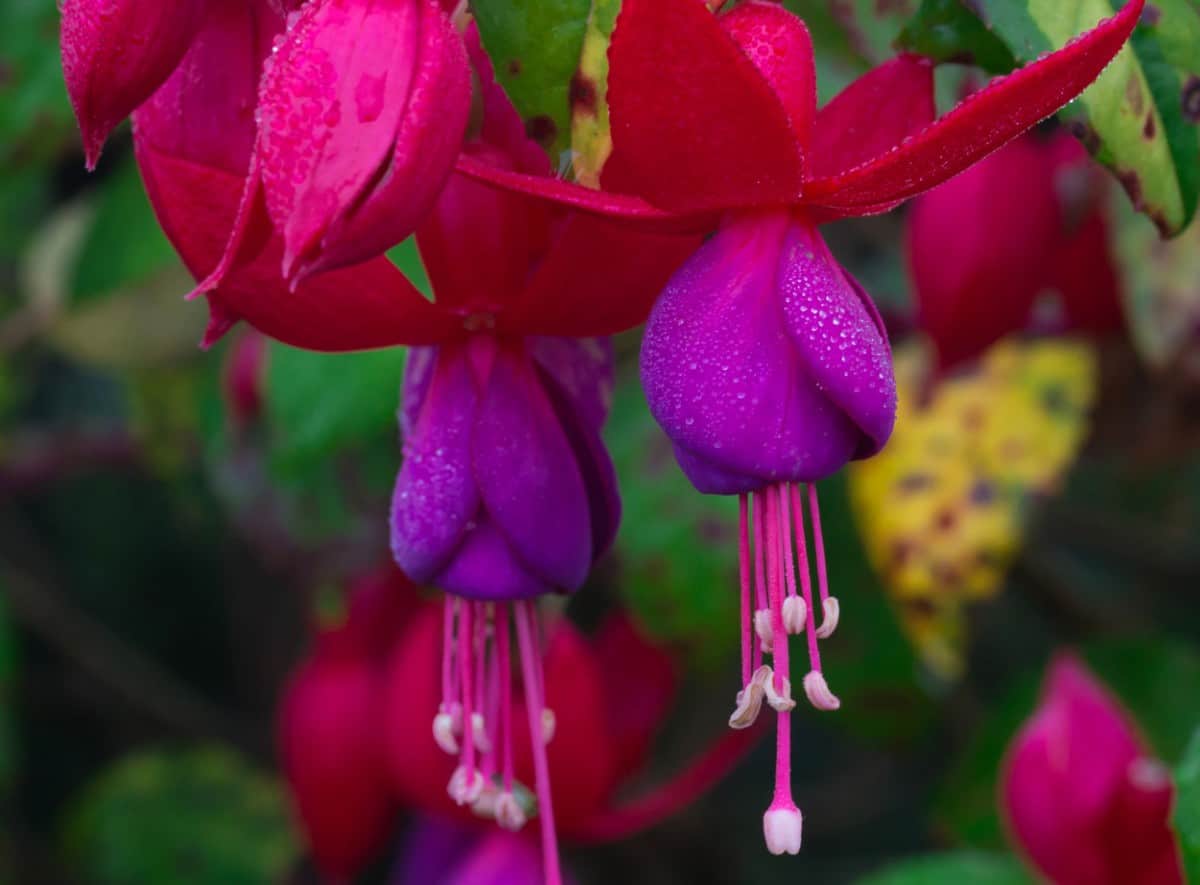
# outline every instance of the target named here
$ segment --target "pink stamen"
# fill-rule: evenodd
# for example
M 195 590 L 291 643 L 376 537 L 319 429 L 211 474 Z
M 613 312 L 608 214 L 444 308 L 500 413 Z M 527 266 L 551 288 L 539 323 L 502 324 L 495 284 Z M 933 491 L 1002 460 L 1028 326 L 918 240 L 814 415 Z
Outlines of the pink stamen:
M 750 565 L 748 495 L 744 493 L 739 496 L 739 567 L 741 598 L 741 624 L 742 686 L 748 685 L 751 677 L 751 647 L 752 643 Z
M 443 605 L 443 635 L 442 658 L 442 699 L 447 706 L 456 699 L 453 692 L 454 642 L 454 631 L 455 609 L 458 604 L 457 597 L 447 596 Z
M 474 635 L 471 603 L 464 601 L 460 607 L 460 619 L 458 640 L 462 703 L 463 707 L 463 748 L 461 760 L 468 779 L 473 779 L 476 767 L 475 756 L 474 730 L 472 726 L 473 702 L 472 680 Z
M 773 679 L 776 692 L 783 694 L 789 678 L 788 636 L 784 628 L 782 613 L 783 593 L 780 561 L 783 545 L 780 533 L 779 503 L 784 487 L 769 487 L 766 492 L 767 524 L 767 553 L 768 585 L 772 626 L 775 638 L 773 655 L 774 671 Z M 790 713 L 781 710 L 777 715 L 776 781 L 772 807 L 783 804 L 794 806 L 791 794 L 790 775 Z
M 502 735 L 503 792 L 511 792 L 513 783 L 512 697 L 512 681 L 509 624 L 509 605 L 503 604 L 497 607 L 495 628 L 496 634 L 498 658 L 498 669 L 500 677 L 500 725 Z
M 787 592 L 789 597 L 797 597 L 797 591 L 791 533 L 791 521 L 789 497 L 786 485 L 777 487 L 781 507 L 784 566 L 787 583 Z
M 545 743 L 541 740 L 544 699 L 541 688 L 542 682 L 540 649 L 536 640 L 536 623 L 531 603 L 525 601 L 515 602 L 515 613 L 523 677 L 526 690 L 526 702 L 533 756 L 538 804 L 538 817 L 542 838 L 545 885 L 562 885 L 562 881 L 551 798 L 549 772 Z
M 764 522 L 765 501 L 762 492 L 751 496 L 751 502 L 753 509 L 753 542 L 755 565 L 755 602 L 756 610 L 768 608 L 764 560 L 766 546 L 764 542 L 765 535 Z M 762 664 L 763 650 L 761 641 L 754 641 L 754 662 L 753 670 L 757 670 Z M 757 634 L 753 634 L 752 640 L 757 640 Z
M 802 503 L 800 495 L 800 484 L 793 484 L 790 488 L 795 519 L 795 536 L 798 554 L 798 569 L 800 574 L 802 593 L 808 612 L 805 626 L 811 669 L 819 674 L 821 665 L 815 626 L 815 611 L 813 604 L 812 584 L 808 557 L 807 542 L 804 526 Z
M 808 487 L 809 507 L 813 530 L 813 536 L 816 558 L 820 595 L 823 605 L 829 596 L 825 552 L 819 510 L 817 491 L 815 483 L 809 483 Z

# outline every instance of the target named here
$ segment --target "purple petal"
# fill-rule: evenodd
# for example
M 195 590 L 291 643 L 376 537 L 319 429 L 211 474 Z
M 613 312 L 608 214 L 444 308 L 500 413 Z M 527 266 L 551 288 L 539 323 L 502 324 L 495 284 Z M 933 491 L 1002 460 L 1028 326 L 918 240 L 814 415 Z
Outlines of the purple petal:
M 675 445 L 689 455 L 680 464 L 702 492 L 727 493 L 753 490 L 773 481 L 813 481 L 837 471 L 859 449 L 861 433 L 835 402 L 823 394 L 785 329 L 775 272 L 791 220 L 783 213 L 743 217 L 729 224 L 700 249 L 671 280 L 651 315 L 643 344 L 641 364 L 642 378 L 651 411 Z
M 482 516 L 481 521 L 471 527 L 445 568 L 430 582 L 447 592 L 477 600 L 510 600 L 531 598 L 551 592 L 555 589 L 526 566 L 512 546 L 509 540 L 490 517 Z
M 860 429 L 867 438 L 860 442 L 854 457 L 868 457 L 884 446 L 894 426 L 896 407 L 896 388 L 887 338 L 877 314 L 863 291 L 847 277 L 830 253 L 815 226 L 798 221 L 790 226 L 779 265 L 779 281 L 782 309 L 787 328 L 813 381 Z
M 423 817 L 416 820 L 403 839 L 399 856 L 389 878 L 390 885 L 427 885 L 442 882 L 447 870 L 451 869 L 460 858 L 469 853 L 481 837 L 481 829 L 433 817 Z
M 400 418 L 401 433 L 405 439 L 414 433 L 418 417 L 430 385 L 437 362 L 438 347 L 414 347 L 409 350 L 405 366 Z
M 614 387 L 614 356 L 610 338 L 586 338 L 537 337 L 529 339 L 534 360 L 569 398 L 571 403 L 588 425 L 598 430 L 603 426 L 611 407 Z
M 392 505 L 391 538 L 393 554 L 400 568 L 416 582 L 428 582 L 444 567 L 461 542 L 471 520 L 478 517 L 481 500 L 470 470 L 471 432 L 478 406 L 478 396 L 464 350 L 446 348 L 439 351 L 431 380 L 405 444 L 404 460 L 395 487 Z
M 490 830 L 473 847 L 470 853 L 445 880 L 445 885 L 532 885 L 544 881 L 540 851 L 529 833 L 510 833 L 498 830 Z
M 530 360 L 522 350 L 503 347 L 496 352 L 475 429 L 472 449 L 475 475 L 487 511 L 528 567 L 548 584 L 572 591 L 582 584 L 591 563 L 591 530 L 587 497 L 575 456 Z

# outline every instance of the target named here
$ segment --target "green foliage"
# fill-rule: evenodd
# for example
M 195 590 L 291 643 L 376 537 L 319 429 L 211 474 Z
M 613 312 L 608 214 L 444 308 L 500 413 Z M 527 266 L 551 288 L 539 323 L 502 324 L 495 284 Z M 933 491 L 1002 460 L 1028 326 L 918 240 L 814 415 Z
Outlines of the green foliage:
M 975 65 L 991 73 L 1005 73 L 1017 66 L 1012 53 L 1005 44 L 983 25 L 981 21 L 964 6 L 961 0 L 925 0 L 899 36 L 897 44 L 900 48 L 920 54 L 939 62 L 950 62 Z
M 273 452 L 276 465 L 285 472 L 301 474 L 341 449 L 382 434 L 395 435 L 396 411 L 407 351 L 399 348 L 340 354 L 313 353 L 272 342 L 269 350 L 266 389 L 266 404 L 269 420 L 275 434 Z
M 58 17 L 56 4 L 39 0 L 6 0 L 0 7 L 0 167 L 49 157 L 69 134 L 72 120 L 57 53 Z
M 285 798 L 278 782 L 258 771 L 233 752 L 212 747 L 182 751 L 143 752 L 124 758 L 93 781 L 74 802 L 64 826 L 64 846 L 81 882 L 96 885 L 258 885 L 279 880 L 298 857 L 297 842 L 289 824 Z
M 1186 0 L 1167 0 L 1153 5 L 1158 15 L 1145 18 L 1128 45 L 1076 102 L 1059 112 L 1098 159 L 1120 179 L 1138 210 L 1151 218 L 1163 235 L 1175 235 L 1187 227 L 1195 213 L 1200 192 L 1200 129 L 1200 11 Z M 1002 47 L 1022 65 L 1063 46 L 1073 37 L 1110 15 L 1122 4 L 1104 0 L 994 0 L 926 0 L 902 37 L 901 44 L 944 61 L 972 60 L 994 73 L 1007 71 Z M 980 18 L 971 24 L 971 11 Z
M 683 645 L 697 664 L 710 667 L 720 663 L 738 646 L 737 500 L 729 496 L 703 496 L 696 492 L 675 463 L 669 441 L 654 422 L 637 382 L 630 380 L 618 388 L 606 433 L 623 497 L 623 513 L 617 543 L 621 566 L 619 587 L 639 620 L 658 638 Z
M 71 296 L 77 303 L 84 303 L 145 280 L 166 268 L 180 265 L 176 255 L 159 225 L 145 193 L 137 167 L 132 156 L 126 156 L 115 170 L 103 180 L 94 199 L 95 211 L 74 268 Z M 181 297 L 188 290 L 184 288 L 175 293 Z
M 570 84 L 579 64 L 592 0 L 474 0 L 471 4 L 483 42 L 493 63 L 498 80 L 526 122 L 529 133 L 555 157 L 569 147 L 571 128 Z
M 859 880 L 857 885 L 961 885 L 966 882 L 975 885 L 1033 885 L 1034 880 L 1015 857 L 964 852 L 929 856 L 901 862 Z
M 1177 792 L 1171 821 L 1179 839 L 1184 867 L 1189 881 L 1200 881 L 1200 728 L 1197 728 L 1181 761 L 1175 770 L 1174 776 Z

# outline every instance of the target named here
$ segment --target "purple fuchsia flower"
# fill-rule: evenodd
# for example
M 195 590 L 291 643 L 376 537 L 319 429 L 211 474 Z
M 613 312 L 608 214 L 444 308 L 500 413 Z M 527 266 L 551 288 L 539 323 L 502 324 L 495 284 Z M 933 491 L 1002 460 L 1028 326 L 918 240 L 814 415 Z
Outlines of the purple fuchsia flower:
M 452 800 L 518 830 L 528 816 L 512 788 L 510 761 L 515 751 L 513 668 L 524 699 L 547 881 L 560 881 L 546 744 L 556 731 L 556 719 L 546 700 L 541 631 L 533 601 L 544 594 L 576 591 L 615 535 L 620 509 L 613 467 L 599 435 L 611 398 L 612 360 L 608 342 L 594 337 L 641 321 L 656 290 L 695 244 L 693 237 L 636 234 L 602 219 L 578 217 L 455 175 L 416 234 L 440 314 L 457 325 L 449 334 L 436 329 L 409 355 L 401 419 L 405 454 L 393 497 L 392 545 L 396 560 L 410 577 L 452 593 L 444 606 L 440 702 L 432 724 L 437 745 L 459 759 L 447 789 Z M 467 38 L 483 93 L 483 128 L 465 149 L 486 163 L 548 176 L 549 164 L 495 81 L 474 31 Z M 487 776 L 498 757 L 507 773 L 498 793 L 490 789 Z
M 1179 885 L 1184 881 L 1177 844 L 1169 820 L 1174 791 L 1167 768 L 1150 753 L 1127 713 L 1077 658 L 1063 654 L 1053 662 L 1045 679 L 1041 704 L 1015 738 L 1009 750 L 1000 799 L 1013 837 L 1031 863 L 1055 885 Z
M 828 591 L 814 482 L 879 449 L 891 434 L 896 397 L 886 337 L 870 300 L 830 254 L 817 229 L 831 219 L 884 212 L 963 171 L 1062 106 L 1093 81 L 1129 37 L 1144 4 L 1136 0 L 1064 48 L 996 81 L 935 121 L 931 64 L 912 55 L 902 55 L 867 74 L 818 111 L 811 41 L 804 23 L 777 4 L 751 0 L 717 16 L 696 0 L 624 0 L 610 46 L 608 88 L 614 150 L 601 178 L 606 194 L 487 166 L 465 154 L 458 169 L 483 181 L 642 226 L 717 232 L 670 281 L 650 319 L 643 347 L 642 374 L 652 411 L 674 443 L 680 465 L 701 491 L 741 496 L 742 684 L 730 725 L 743 728 L 754 720 L 764 700 L 779 713 L 776 794 L 763 820 L 766 842 L 773 854 L 799 851 L 802 818 L 791 796 L 789 712 L 792 708 L 787 635 L 805 632 L 810 660 L 803 687 L 811 703 L 827 711 L 840 705 L 821 672 L 818 644 L 838 623 L 838 604 Z M 808 504 L 822 617 L 818 628 L 803 511 Z

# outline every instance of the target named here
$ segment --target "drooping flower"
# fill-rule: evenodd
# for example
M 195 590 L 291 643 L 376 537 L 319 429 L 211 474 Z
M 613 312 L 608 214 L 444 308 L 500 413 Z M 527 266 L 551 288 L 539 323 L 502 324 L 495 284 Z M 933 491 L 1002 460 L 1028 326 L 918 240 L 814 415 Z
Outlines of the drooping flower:
M 546 699 L 555 675 L 543 673 L 541 629 L 533 600 L 544 594 L 573 592 L 581 586 L 592 564 L 611 545 L 620 512 L 613 467 L 599 435 L 611 398 L 611 352 L 606 341 L 593 337 L 626 328 L 642 320 L 656 291 L 695 243 L 693 237 L 636 234 L 606 220 L 575 216 L 455 175 L 416 234 L 440 315 L 455 326 L 452 332 L 411 328 L 409 341 L 432 345 L 412 350 L 406 373 L 402 419 L 405 455 L 393 498 L 392 543 L 397 562 L 413 579 L 450 592 L 442 617 L 441 699 L 430 715 L 437 744 L 458 760 L 445 791 L 454 802 L 485 814 L 509 829 L 520 829 L 529 815 L 513 788 L 513 755 L 530 753 L 547 882 L 561 881 L 546 744 L 557 730 L 579 726 L 558 721 Z M 473 30 L 467 38 L 482 90 L 483 126 L 465 150 L 491 165 L 546 176 L 549 158 L 525 134 L 523 124 L 497 84 Z M 528 728 L 514 721 L 518 686 Z M 487 776 L 503 772 L 498 790 L 490 789 Z M 401 691 L 416 691 L 403 680 Z
M 415 823 L 405 838 L 400 855 L 389 879 L 389 885 L 531 885 L 542 880 L 541 864 L 536 845 L 523 835 L 502 830 L 482 831 L 477 828 L 438 818 L 422 818 Z M 574 881 L 568 876 L 564 881 L 570 883 Z
M 1176 842 L 1168 821 L 1174 792 L 1168 771 L 1149 751 L 1123 709 L 1077 658 L 1065 654 L 1053 661 L 1045 681 L 1041 703 L 1010 746 L 1000 800 L 1016 842 L 1039 871 L 1057 885 L 1175 885 L 1184 881 Z
M 833 633 L 839 614 L 836 598 L 828 594 L 814 482 L 884 445 L 894 420 L 895 392 L 885 335 L 868 298 L 825 248 L 816 225 L 830 219 L 883 212 L 961 172 L 1053 112 L 1090 84 L 1128 38 L 1144 5 L 1138 0 L 1065 47 L 986 87 L 935 121 L 931 64 L 913 56 L 899 56 L 852 84 L 818 113 L 811 41 L 804 24 L 777 4 L 750 0 L 719 16 L 694 0 L 624 0 L 612 38 L 608 90 L 614 152 L 601 179 L 610 194 L 522 176 L 462 157 L 458 169 L 487 182 L 638 225 L 718 231 L 673 278 L 651 316 L 643 346 L 642 373 L 652 411 L 673 441 L 681 466 L 701 491 L 741 495 L 742 683 L 731 725 L 752 723 L 765 699 L 779 714 L 776 794 L 764 818 L 765 839 L 772 853 L 795 853 L 800 847 L 801 817 L 790 793 L 788 634 L 807 634 L 810 665 L 804 692 L 816 707 L 830 711 L 840 705 L 821 673 L 818 640 Z M 807 497 L 823 619 L 818 629 L 803 512 Z M 762 664 L 763 653 L 773 654 L 773 667 Z
M 1008 334 L 1030 327 L 1040 295 L 1054 293 L 1060 299 L 1058 315 L 1045 318 L 1040 325 L 1052 331 L 1113 332 L 1122 324 L 1120 286 L 1109 240 L 1103 175 L 1075 139 L 1060 131 L 1049 137 L 1028 134 L 915 201 L 909 220 L 907 247 L 921 327 L 935 343 L 942 370 L 975 357 Z
M 95 169 L 104 143 L 111 131 L 161 86 L 181 60 L 204 16 L 205 1 L 197 0 L 64 0 L 61 5 L 61 58 L 67 89 L 82 134 L 88 170 Z
M 384 682 L 384 666 L 388 652 L 418 601 L 411 583 L 391 565 L 363 576 L 348 587 L 348 609 L 341 623 L 318 626 L 314 646 L 308 658 L 294 672 L 279 704 L 278 733 L 282 768 L 313 859 L 324 874 L 344 881 L 358 873 L 387 839 L 396 815 L 397 801 L 387 785 L 385 747 L 382 739 L 383 711 L 379 702 Z

